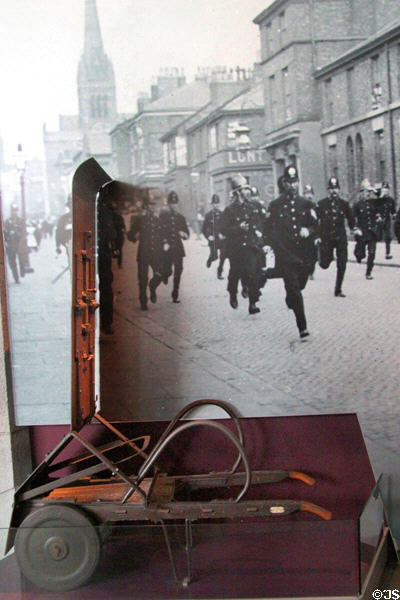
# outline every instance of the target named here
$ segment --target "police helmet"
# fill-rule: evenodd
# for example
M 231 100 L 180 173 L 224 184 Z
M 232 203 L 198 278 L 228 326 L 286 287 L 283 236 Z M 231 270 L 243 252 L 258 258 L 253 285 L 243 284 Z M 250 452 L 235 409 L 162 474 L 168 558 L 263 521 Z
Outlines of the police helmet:
M 218 204 L 220 203 L 220 199 L 218 195 L 219 194 L 213 194 L 211 200 L 211 204 Z
M 283 175 L 285 181 L 289 183 L 293 183 L 298 181 L 299 179 L 298 172 L 296 166 L 292 165 L 290 165 L 285 168 Z
M 328 189 L 331 189 L 340 188 L 340 186 L 338 178 L 334 176 L 333 176 L 329 178 L 328 183 Z
M 246 180 L 244 176 L 240 174 L 236 175 L 234 175 L 231 179 L 231 183 L 232 191 L 238 191 L 243 188 L 250 188 L 250 187 Z
M 176 204 L 180 201 L 179 200 L 177 193 L 174 191 L 170 191 L 167 197 L 167 203 L 170 204 Z
M 303 194 L 314 194 L 314 192 L 313 187 L 309 184 L 308 184 L 304 186 Z
M 252 186 L 251 189 L 251 197 L 256 198 L 258 198 L 260 195 L 257 187 L 256 186 Z
M 367 178 L 366 178 L 362 180 L 360 187 L 360 191 L 362 191 L 366 190 L 371 191 L 375 193 L 377 192 L 376 188 L 371 184 L 369 179 Z

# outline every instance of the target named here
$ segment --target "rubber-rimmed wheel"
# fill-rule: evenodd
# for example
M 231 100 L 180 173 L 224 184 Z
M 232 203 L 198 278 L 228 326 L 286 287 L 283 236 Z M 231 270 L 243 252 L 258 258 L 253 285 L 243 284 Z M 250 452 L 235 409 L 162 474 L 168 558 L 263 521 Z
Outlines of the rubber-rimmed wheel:
M 101 553 L 101 543 L 99 535 L 91 520 L 78 508 L 70 506 L 52 504 L 39 509 L 28 515 L 18 528 L 15 539 L 15 550 L 18 563 L 23 574 L 37 586 L 50 591 L 67 591 L 85 584 L 92 576 L 99 562 Z

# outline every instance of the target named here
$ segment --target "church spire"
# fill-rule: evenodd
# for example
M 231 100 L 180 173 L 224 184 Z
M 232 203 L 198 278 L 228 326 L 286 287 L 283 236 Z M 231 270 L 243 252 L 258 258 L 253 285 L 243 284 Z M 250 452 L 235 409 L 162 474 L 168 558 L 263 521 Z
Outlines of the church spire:
M 104 54 L 101 32 L 98 17 L 96 4 L 96 0 L 85 0 L 85 23 L 84 46 L 84 54 L 88 57 L 94 53 Z
M 88 131 L 95 123 L 98 127 L 102 123 L 106 130 L 116 117 L 116 96 L 114 70 L 110 60 L 104 51 L 96 4 L 96 0 L 85 0 L 84 49 L 80 61 L 78 71 L 78 84 L 79 114 L 81 126 L 84 131 Z

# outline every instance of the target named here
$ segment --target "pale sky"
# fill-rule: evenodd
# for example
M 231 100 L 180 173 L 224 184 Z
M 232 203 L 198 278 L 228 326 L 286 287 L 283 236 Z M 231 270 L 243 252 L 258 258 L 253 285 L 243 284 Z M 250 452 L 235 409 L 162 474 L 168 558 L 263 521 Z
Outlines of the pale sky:
M 270 4 L 272 0 L 96 0 L 105 51 L 112 60 L 116 78 L 118 111 L 134 113 L 136 109 L 136 98 L 139 91 L 149 91 L 152 78 L 163 67 L 183 67 L 188 80 L 192 80 L 198 66 L 214 66 L 219 65 L 251 67 L 259 57 L 259 28 L 251 21 Z M 0 69 L 1 77 L 0 112 L 0 134 L 4 142 L 6 158 L 10 159 L 18 143 L 22 143 L 26 156 L 42 155 L 42 127 L 46 122 L 48 129 L 58 129 L 58 114 L 77 114 L 77 87 L 76 82 L 78 62 L 83 49 L 84 15 L 84 0 L 0 0 Z

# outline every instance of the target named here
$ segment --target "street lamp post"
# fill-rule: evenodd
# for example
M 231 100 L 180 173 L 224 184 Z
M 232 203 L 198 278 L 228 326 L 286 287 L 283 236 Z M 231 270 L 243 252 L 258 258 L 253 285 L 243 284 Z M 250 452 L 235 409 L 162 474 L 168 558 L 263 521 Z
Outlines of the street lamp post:
M 33 273 L 34 269 L 30 266 L 29 253 L 27 242 L 26 217 L 25 190 L 25 160 L 22 149 L 22 145 L 18 143 L 18 147 L 16 161 L 16 165 L 20 178 L 21 202 L 21 216 L 23 223 L 23 229 L 24 233 L 21 241 L 22 251 L 24 258 L 24 269 L 25 273 Z

